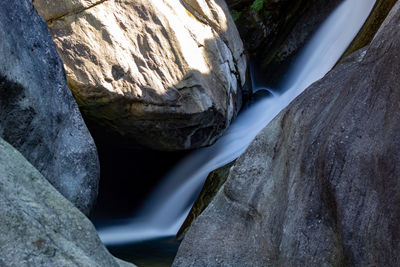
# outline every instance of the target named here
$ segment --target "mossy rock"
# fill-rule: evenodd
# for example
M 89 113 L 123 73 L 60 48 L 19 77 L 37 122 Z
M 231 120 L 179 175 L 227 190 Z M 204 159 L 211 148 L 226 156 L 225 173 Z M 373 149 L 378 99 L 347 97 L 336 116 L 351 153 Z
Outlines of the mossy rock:
M 182 239 L 187 231 L 193 223 L 198 216 L 204 211 L 214 198 L 219 190 L 223 185 L 227 179 L 230 171 L 230 169 L 233 165 L 235 161 L 234 161 L 222 167 L 215 170 L 209 174 L 204 184 L 203 188 L 188 215 L 188 216 L 181 227 L 177 235 L 177 239 Z
M 341 58 L 342 59 L 359 49 L 367 45 L 371 42 L 379 28 L 396 2 L 398 0 L 377 0 L 373 9 L 370 15 L 367 19 L 365 23 L 355 38 Z

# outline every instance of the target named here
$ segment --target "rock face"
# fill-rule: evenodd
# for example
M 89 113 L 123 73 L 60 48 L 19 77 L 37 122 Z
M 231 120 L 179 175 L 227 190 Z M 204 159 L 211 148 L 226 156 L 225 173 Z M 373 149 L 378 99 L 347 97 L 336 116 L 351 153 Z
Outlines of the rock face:
M 82 111 L 89 119 L 102 127 L 102 131 L 118 134 L 135 143 L 159 150 L 176 150 L 194 148 L 211 144 L 225 130 L 240 107 L 240 90 L 245 81 L 246 61 L 241 40 L 224 0 L 207 1 L 203 0 L 157 0 L 63 1 L 63 7 L 52 9 L 53 1 L 43 0 L 36 0 L 34 3 L 39 12 L 47 19 L 50 30 L 66 69 L 68 83 Z M 118 137 L 110 141 L 117 144 Z
M 77 106 L 68 88 L 62 63 L 59 58 L 45 22 L 35 10 L 31 2 L 27 0 L 8 2 L 3 0 L 0 5 L 0 136 L 21 152 L 63 195 L 77 206 L 81 211 L 88 214 L 97 195 L 99 172 L 98 159 L 95 145 L 82 119 Z
M 400 58 L 398 52 L 400 48 L 400 3 L 397 3 L 383 24 L 369 47 L 360 50 L 347 58 L 323 79 L 315 83 L 284 110 L 260 133 L 247 150 L 236 162 L 226 182 L 210 205 L 187 232 L 174 263 L 177 266 L 400 266 L 400 178 L 400 140 L 398 136 L 400 129 Z
M 274 86 L 279 82 L 293 59 L 325 19 L 343 0 L 264 0 L 262 5 L 254 5 L 255 2 L 262 2 L 251 0 L 228 0 L 227 2 L 233 14 L 236 14 L 236 22 L 239 31 L 244 43 L 250 54 L 255 55 L 254 61 L 260 68 L 267 84 Z
M 0 212 L 2 217 L 0 221 L 0 266 L 113 266 L 134 266 L 113 258 L 102 244 L 93 226 L 87 218 L 48 183 L 44 177 L 16 150 L 0 138 Z

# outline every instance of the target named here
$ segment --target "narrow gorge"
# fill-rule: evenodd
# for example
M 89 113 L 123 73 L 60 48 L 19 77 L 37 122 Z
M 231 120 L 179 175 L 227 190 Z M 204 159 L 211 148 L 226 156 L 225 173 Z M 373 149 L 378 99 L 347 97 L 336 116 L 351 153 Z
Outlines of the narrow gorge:
M 11 3 L 0 1 L 0 236 L 0 266 L 310 266 L 400 266 L 400 218 L 399 141 L 400 121 L 399 55 L 400 3 L 395 0 L 86 0 L 19 0 Z

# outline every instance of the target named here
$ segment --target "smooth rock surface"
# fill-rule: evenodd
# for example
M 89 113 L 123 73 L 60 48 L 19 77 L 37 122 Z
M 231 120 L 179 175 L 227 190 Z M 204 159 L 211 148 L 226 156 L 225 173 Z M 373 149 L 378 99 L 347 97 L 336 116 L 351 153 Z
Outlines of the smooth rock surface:
M 236 114 L 241 104 L 241 89 L 245 81 L 246 61 L 241 40 L 224 0 L 207 1 L 203 0 L 132 0 L 128 1 L 114 0 L 104 1 L 88 7 L 78 12 L 74 9 L 57 19 L 49 19 L 59 16 L 51 11 L 46 0 L 36 0 L 34 3 L 39 12 L 47 19 L 50 30 L 66 69 L 68 82 L 81 109 L 88 119 L 101 126 L 101 131 L 115 133 L 137 144 L 159 150 L 175 150 L 195 148 L 211 144 L 222 134 Z M 120 138 L 114 138 L 108 142 L 117 143 Z M 87 5 L 82 0 L 81 7 Z
M 68 199 L 72 202 L 84 213 L 88 214 L 97 195 L 99 168 L 96 148 L 79 112 L 78 107 L 68 88 L 62 63 L 57 53 L 45 21 L 36 11 L 31 2 L 27 0 L 13 1 L 0 1 L 0 136 L 16 148 Z
M 400 5 L 399 1 L 383 24 L 369 47 L 360 50 L 347 58 L 325 77 L 311 86 L 272 121 L 258 136 L 235 164 L 227 181 L 208 208 L 203 212 L 186 234 L 173 266 L 399 266 L 400 262 L 400 140 L 398 136 L 400 129 L 400 57 L 398 53 L 400 46 Z
M 94 227 L 88 219 L 75 207 L 50 185 L 48 181 L 16 150 L 0 138 L 0 212 L 1 216 L 0 225 L 0 266 L 40 266 L 45 267 L 68 266 L 134 266 L 114 258 L 106 249 L 101 242 Z

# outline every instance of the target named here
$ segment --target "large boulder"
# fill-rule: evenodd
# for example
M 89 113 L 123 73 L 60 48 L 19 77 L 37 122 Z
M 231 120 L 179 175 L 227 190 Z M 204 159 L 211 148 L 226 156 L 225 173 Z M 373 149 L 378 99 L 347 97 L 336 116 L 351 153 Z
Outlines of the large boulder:
M 52 8 L 52 0 L 37 0 L 33 3 L 46 20 L 65 66 L 68 82 L 81 109 L 88 119 L 96 124 L 94 128 L 125 138 L 114 138 L 104 141 L 115 144 L 122 140 L 133 145 L 137 144 L 159 150 L 177 150 L 194 148 L 211 144 L 219 137 L 228 126 L 240 107 L 241 88 L 245 81 L 246 61 L 241 40 L 224 0 L 207 1 L 203 0 L 137 0 L 83 1 L 62 0 L 59 8 Z
M 68 199 L 87 215 L 97 195 L 99 168 L 96 148 L 79 112 L 78 107 L 68 88 L 62 63 L 57 53 L 45 21 L 36 11 L 30 0 L 11 1 L 0 1 L 0 136 L 16 148 Z
M 45 267 L 64 266 L 134 266 L 114 258 L 103 245 L 90 221 L 75 207 L 50 185 L 48 181 L 17 151 L 10 145 L 0 138 L 0 212 L 1 216 L 0 225 L 0 266 L 41 266 Z
M 400 48 L 400 3 L 398 2 L 382 25 L 370 46 L 358 51 L 347 58 L 323 79 L 315 83 L 286 108 L 261 132 L 235 164 L 231 171 L 227 181 L 208 208 L 203 212 L 186 234 L 175 260 L 174 266 L 380 266 L 399 266 L 400 260 L 400 164 L 400 140 L 398 136 L 400 129 L 400 58 L 398 52 Z

